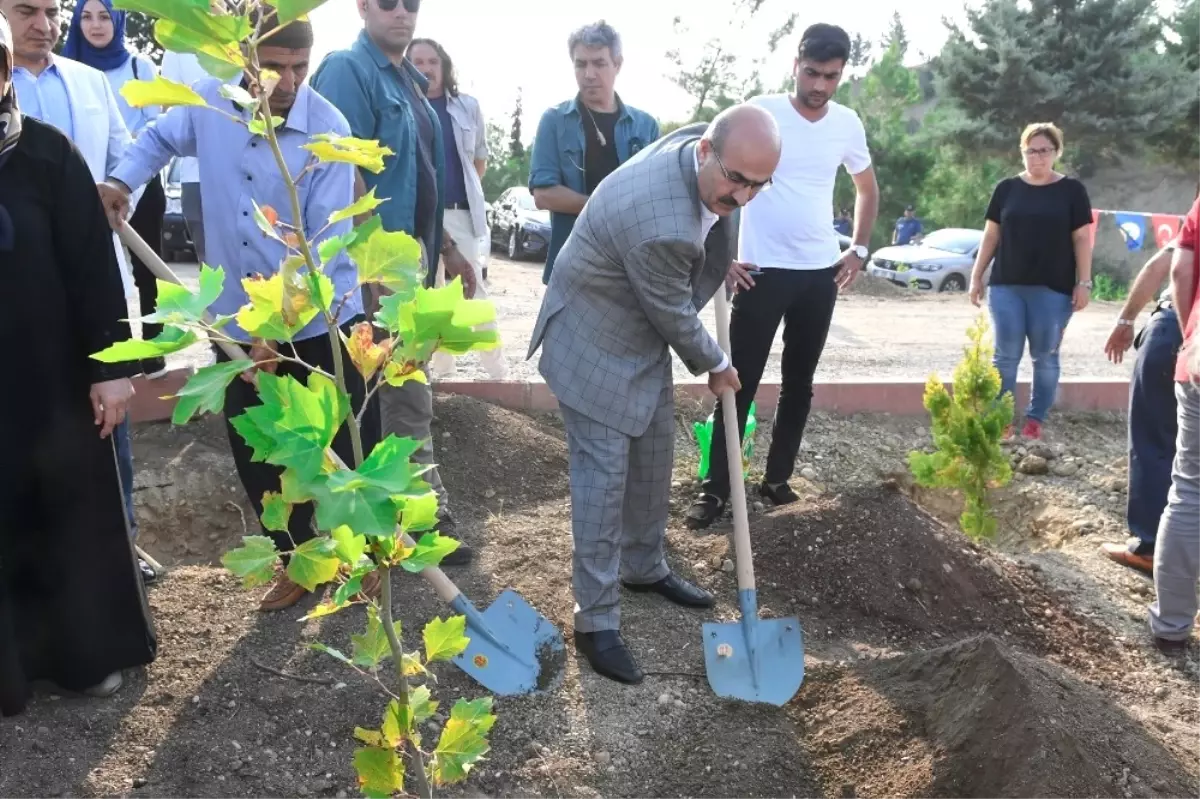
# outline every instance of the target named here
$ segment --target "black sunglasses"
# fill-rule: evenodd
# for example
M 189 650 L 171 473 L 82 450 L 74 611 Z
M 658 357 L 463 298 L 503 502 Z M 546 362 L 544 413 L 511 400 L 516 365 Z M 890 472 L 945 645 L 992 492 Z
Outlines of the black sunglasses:
M 399 0 L 377 0 L 378 6 L 381 10 L 389 12 L 395 10 L 400 3 Z M 416 13 L 420 11 L 421 0 L 403 0 L 403 6 L 406 11 L 410 13 Z

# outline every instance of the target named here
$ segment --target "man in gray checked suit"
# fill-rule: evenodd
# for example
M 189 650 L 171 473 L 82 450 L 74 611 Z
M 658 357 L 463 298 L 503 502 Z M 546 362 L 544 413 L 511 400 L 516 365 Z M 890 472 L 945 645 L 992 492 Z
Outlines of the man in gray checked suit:
M 747 104 L 726 110 L 710 126 L 695 125 L 680 129 L 640 152 L 602 181 L 589 200 L 558 257 L 533 334 L 529 357 L 541 346 L 540 371 L 558 399 L 566 428 L 570 458 L 574 548 L 575 644 L 599 674 L 627 683 L 640 683 L 643 675 L 620 634 L 619 583 L 631 590 L 657 593 L 685 607 L 710 607 L 712 595 L 670 572 L 663 551 L 673 462 L 674 412 L 671 349 L 695 375 L 706 373 L 713 393 L 739 388 L 737 373 L 697 315 L 722 284 L 749 286 L 753 281 L 742 265 L 733 263 L 733 230 L 728 217 L 768 185 L 780 158 L 780 135 L 772 116 Z

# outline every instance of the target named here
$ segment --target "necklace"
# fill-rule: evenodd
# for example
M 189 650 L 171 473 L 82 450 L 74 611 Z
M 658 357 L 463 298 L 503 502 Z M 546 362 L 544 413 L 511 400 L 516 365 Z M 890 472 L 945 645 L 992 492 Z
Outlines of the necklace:
M 591 110 L 586 105 L 581 103 L 588 115 L 591 121 L 599 143 L 601 147 L 607 147 L 607 142 L 606 138 L 601 131 Z

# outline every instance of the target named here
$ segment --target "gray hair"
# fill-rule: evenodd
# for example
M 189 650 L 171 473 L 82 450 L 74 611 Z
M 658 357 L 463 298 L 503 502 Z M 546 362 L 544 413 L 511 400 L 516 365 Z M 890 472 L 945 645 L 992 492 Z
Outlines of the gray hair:
M 574 52 L 577 46 L 582 45 L 589 48 L 600 48 L 604 47 L 609 48 L 613 62 L 621 61 L 622 55 L 622 45 L 620 36 L 613 27 L 603 20 L 583 26 L 572 33 L 568 40 L 568 46 L 569 54 L 574 58 Z

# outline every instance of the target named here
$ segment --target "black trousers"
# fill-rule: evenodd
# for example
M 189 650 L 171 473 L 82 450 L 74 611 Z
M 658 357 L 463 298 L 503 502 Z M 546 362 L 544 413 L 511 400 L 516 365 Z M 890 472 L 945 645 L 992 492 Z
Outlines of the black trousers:
M 283 468 L 252 460 L 253 450 L 247 445 L 228 420 L 240 415 L 248 408 L 261 404 L 255 387 L 237 377 L 230 385 L 225 396 L 225 413 L 227 432 L 239 477 L 259 518 L 263 513 L 262 497 L 265 492 L 279 490 Z M 292 542 L 298 545 L 315 537 L 314 520 L 315 508 L 311 503 L 294 506 L 289 523 L 289 534 L 264 531 L 281 551 L 292 550 Z M 322 334 L 285 346 L 282 351 L 334 375 L 333 350 L 327 334 Z M 364 456 L 369 454 L 381 438 L 381 418 L 377 393 L 363 415 L 361 433 Z M 366 393 L 366 385 L 361 374 L 354 367 L 343 344 L 343 360 L 352 409 L 356 414 L 362 406 Z M 348 426 L 343 426 L 334 438 L 333 449 L 348 465 L 353 465 L 353 449 Z M 290 376 L 306 384 L 309 371 L 302 366 L 288 361 L 278 364 L 277 376 Z M 228 356 L 219 348 L 214 348 L 218 362 L 229 361 Z M 341 329 L 348 334 L 351 326 L 361 321 L 361 317 L 345 324 Z
M 749 409 L 761 380 L 779 324 L 784 324 L 780 396 L 774 420 L 764 479 L 769 484 L 784 483 L 791 477 L 811 406 L 814 375 L 826 341 L 837 297 L 836 268 L 816 270 L 767 269 L 756 279 L 754 288 L 735 295 L 731 317 L 731 362 L 738 372 L 742 388 L 735 396 L 740 439 L 744 433 Z M 722 406 L 717 401 L 709 474 L 701 491 L 727 500 L 730 490 Z
M 162 253 L 162 230 L 166 204 L 165 192 L 159 176 L 155 176 L 146 186 L 129 224 L 161 259 Z M 155 311 L 157 300 L 157 285 L 155 276 L 138 257 L 132 256 L 132 273 L 139 297 L 141 314 L 148 315 Z M 143 329 L 143 340 L 150 340 L 162 332 L 162 326 L 155 324 L 144 324 Z

